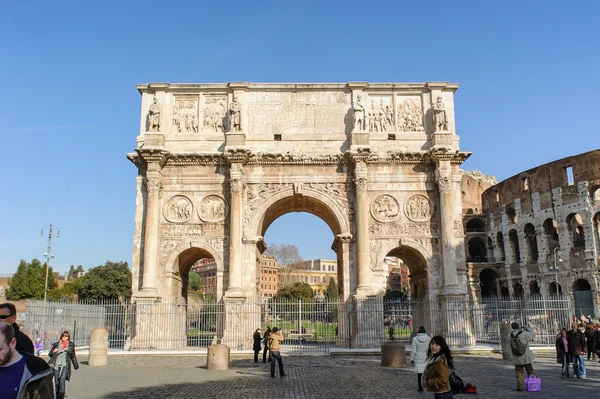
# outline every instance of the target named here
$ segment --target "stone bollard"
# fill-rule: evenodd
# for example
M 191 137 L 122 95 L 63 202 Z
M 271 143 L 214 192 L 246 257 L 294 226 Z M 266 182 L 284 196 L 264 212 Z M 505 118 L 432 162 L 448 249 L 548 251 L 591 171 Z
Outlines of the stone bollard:
M 512 354 L 510 346 L 510 334 L 512 331 L 511 323 L 503 322 L 500 327 L 500 337 L 502 356 L 503 360 L 512 360 Z
M 384 367 L 406 367 L 406 354 L 405 345 L 399 342 L 395 341 L 388 341 L 381 345 L 381 365 Z
M 97 328 L 92 331 L 90 337 L 89 356 L 88 361 L 88 365 L 92 367 L 97 366 L 107 366 L 108 350 L 108 332 L 103 328 Z
M 225 370 L 229 369 L 230 365 L 230 349 L 227 345 L 221 344 L 219 340 L 217 344 L 213 344 L 208 347 L 207 354 L 207 370 Z

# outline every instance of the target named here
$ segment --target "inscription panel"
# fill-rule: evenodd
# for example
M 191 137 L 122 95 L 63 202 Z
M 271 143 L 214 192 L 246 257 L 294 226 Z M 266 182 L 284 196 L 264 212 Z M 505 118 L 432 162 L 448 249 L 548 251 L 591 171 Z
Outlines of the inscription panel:
M 301 92 L 297 93 L 265 92 L 249 92 L 246 97 L 248 129 L 251 133 L 292 132 L 296 129 L 304 131 L 312 129 L 317 129 L 335 131 L 344 131 L 348 123 L 353 123 L 349 112 L 351 105 L 350 94 L 342 92 Z

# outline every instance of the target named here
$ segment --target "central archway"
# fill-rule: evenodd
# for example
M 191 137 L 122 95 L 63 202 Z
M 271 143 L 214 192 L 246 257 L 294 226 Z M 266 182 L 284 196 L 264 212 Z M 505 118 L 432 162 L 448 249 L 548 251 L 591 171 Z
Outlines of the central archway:
M 294 212 L 305 212 L 313 215 L 323 220 L 333 233 L 334 239 L 332 243 L 332 248 L 336 254 L 337 260 L 337 271 L 339 294 L 341 300 L 346 300 L 356 285 L 356 273 L 350 269 L 350 241 L 351 237 L 347 215 L 348 210 L 347 204 L 341 196 L 334 198 L 334 194 L 327 194 L 309 187 L 302 189 L 301 193 L 293 187 L 288 187 L 280 191 L 274 193 L 269 197 L 265 198 L 263 202 L 258 205 L 254 213 L 250 216 L 246 231 L 247 235 L 255 235 L 262 238 L 271 224 L 280 217 L 286 214 Z M 261 253 L 265 250 L 264 246 L 256 249 Z M 255 274 L 256 272 L 248 271 Z

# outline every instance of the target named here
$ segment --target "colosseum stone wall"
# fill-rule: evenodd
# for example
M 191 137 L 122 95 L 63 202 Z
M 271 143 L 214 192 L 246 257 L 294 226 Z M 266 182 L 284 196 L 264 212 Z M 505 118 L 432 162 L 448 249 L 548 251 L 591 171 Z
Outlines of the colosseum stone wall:
M 547 295 L 565 294 L 571 298 L 578 314 L 583 313 L 600 315 L 598 289 L 600 249 L 600 149 L 562 159 L 527 170 L 488 188 L 482 194 L 482 216 L 486 218 L 477 226 L 478 230 L 485 228 L 485 257 L 480 255 L 478 263 L 468 254 L 472 290 L 478 297 L 497 296 L 527 297 L 533 295 Z M 469 236 L 469 222 L 474 226 L 472 215 L 465 212 L 466 251 L 476 247 Z

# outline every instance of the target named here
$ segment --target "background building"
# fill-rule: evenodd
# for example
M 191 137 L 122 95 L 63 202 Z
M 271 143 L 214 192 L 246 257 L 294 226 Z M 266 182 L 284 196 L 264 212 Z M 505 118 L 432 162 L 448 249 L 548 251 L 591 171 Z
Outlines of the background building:
M 262 298 L 271 298 L 277 295 L 279 287 L 279 271 L 281 267 L 278 262 L 274 257 L 262 256 L 258 263 L 260 269 L 259 296 Z
M 571 299 L 578 315 L 582 313 L 599 315 L 599 277 L 598 273 L 600 240 L 600 149 L 559 160 L 530 169 L 496 184 L 492 184 L 481 193 L 481 212 L 475 200 L 478 190 L 484 189 L 487 182 L 463 176 L 463 204 L 468 204 L 464 196 L 470 196 L 472 201 L 470 211 L 463 208 L 468 272 L 470 278 L 472 295 L 476 297 L 528 297 L 532 295 L 555 295 L 559 293 L 567 294 Z
M 317 259 L 297 263 L 281 270 L 280 273 L 280 285 L 290 285 L 296 282 L 305 282 L 310 285 L 314 292 L 315 296 L 324 296 L 331 278 L 337 283 L 337 260 Z
M 195 272 L 200 276 L 202 283 L 202 291 L 203 295 L 212 295 L 216 294 L 217 290 L 217 266 L 215 260 L 212 258 L 202 258 L 195 263 L 191 268 L 190 272 Z
M 409 287 L 410 285 L 409 268 L 401 259 L 394 257 L 389 256 L 384 259 L 384 262 L 387 266 L 387 286 L 392 290 L 399 291 L 403 291 L 405 287 Z

